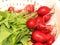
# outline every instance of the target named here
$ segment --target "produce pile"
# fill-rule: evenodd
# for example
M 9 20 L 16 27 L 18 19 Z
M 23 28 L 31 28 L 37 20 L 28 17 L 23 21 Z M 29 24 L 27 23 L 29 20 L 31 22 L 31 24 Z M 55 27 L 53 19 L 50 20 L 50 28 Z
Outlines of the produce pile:
M 33 4 L 29 4 L 23 9 L 17 10 L 16 11 L 14 7 L 12 7 L 12 6 L 7 9 L 9 10 L 4 11 L 0 11 L 0 45 L 53 45 L 51 44 L 55 41 L 55 37 L 53 37 L 53 35 L 51 33 L 53 29 L 53 26 L 51 25 L 47 25 L 47 24 L 51 18 L 51 16 L 54 14 L 50 13 L 52 10 L 53 9 L 46 6 L 43 6 L 39 7 L 36 11 L 34 5 Z

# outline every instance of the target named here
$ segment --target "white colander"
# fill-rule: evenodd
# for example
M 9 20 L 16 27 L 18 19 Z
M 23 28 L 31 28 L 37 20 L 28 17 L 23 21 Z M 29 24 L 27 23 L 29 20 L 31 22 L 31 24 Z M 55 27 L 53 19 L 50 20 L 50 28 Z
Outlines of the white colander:
M 51 7 L 56 3 L 54 1 L 56 0 L 0 0 L 0 10 L 2 10 L 2 11 L 6 10 L 11 6 L 15 7 L 15 9 L 22 9 L 28 4 L 32 4 L 36 3 L 35 6 L 35 11 L 37 9 L 42 5 Z M 58 29 L 59 31 L 58 26 L 58 21 L 57 20 L 58 12 L 59 8 L 57 11 L 58 6 L 57 8 L 55 4 L 54 8 L 56 9 L 55 12 L 55 13 L 52 17 L 49 23 L 47 24 L 50 24 L 55 25 L 56 23 L 56 26 L 54 30 L 55 30 L 55 33 L 57 29 L 57 33 L 56 40 L 52 45 L 60 45 L 59 42 L 60 36 L 58 37 L 57 37 L 59 33 Z

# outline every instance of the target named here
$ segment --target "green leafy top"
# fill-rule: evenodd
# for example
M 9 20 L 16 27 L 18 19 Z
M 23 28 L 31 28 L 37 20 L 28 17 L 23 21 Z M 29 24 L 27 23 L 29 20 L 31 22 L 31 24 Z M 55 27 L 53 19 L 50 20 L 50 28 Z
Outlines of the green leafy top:
M 2 12 L 4 11 L 0 11 L 0 45 L 32 45 L 32 43 L 27 41 L 30 39 L 30 34 L 29 33 L 31 32 L 30 29 L 27 28 L 26 23 L 26 22 L 28 19 L 36 16 L 36 13 L 32 12 L 34 13 L 28 14 L 24 11 L 23 11 L 19 13 L 11 13 L 7 11 Z

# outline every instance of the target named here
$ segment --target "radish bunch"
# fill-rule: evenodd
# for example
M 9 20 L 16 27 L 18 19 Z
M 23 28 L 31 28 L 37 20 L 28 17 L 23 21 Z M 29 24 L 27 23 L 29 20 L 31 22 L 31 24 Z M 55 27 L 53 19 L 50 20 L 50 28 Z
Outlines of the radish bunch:
M 52 29 L 53 31 L 53 26 L 51 25 L 46 25 L 47 23 L 51 18 L 52 14 L 50 13 L 52 10 L 53 9 L 46 6 L 42 6 L 37 9 L 39 10 L 34 10 L 34 5 L 30 4 L 28 5 L 23 9 L 24 10 L 28 13 L 31 14 L 29 13 L 36 12 L 37 13 L 37 17 L 35 18 L 33 17 L 27 20 L 26 24 L 28 28 L 33 30 L 31 36 L 31 40 L 33 44 L 34 45 L 52 45 L 52 44 L 55 40 L 55 39 L 51 34 Z M 11 7 L 8 9 L 8 11 L 13 12 L 14 12 L 14 9 L 15 8 Z M 22 10 L 19 10 L 15 11 L 16 12 L 18 13 L 22 11 Z
M 51 12 L 51 8 L 50 8 L 46 6 L 40 6 L 42 7 L 38 7 L 40 8 L 36 11 L 38 16 L 35 18 L 31 18 L 27 20 L 26 24 L 29 29 L 33 29 L 33 31 L 31 35 L 31 39 L 33 43 L 33 45 L 52 45 L 52 44 L 55 40 L 55 39 L 51 33 L 51 32 L 53 29 L 52 25 L 46 25 L 49 20 L 51 19 L 51 15 L 53 15 L 49 12 Z M 33 7 L 32 10 L 34 10 Z

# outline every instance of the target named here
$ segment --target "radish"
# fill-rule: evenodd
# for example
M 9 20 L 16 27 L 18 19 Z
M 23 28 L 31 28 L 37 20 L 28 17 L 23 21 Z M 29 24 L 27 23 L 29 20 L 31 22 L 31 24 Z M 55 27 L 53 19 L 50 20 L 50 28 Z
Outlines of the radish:
M 53 26 L 51 25 L 46 25 L 46 27 L 42 30 L 40 31 L 46 34 L 51 33 L 53 29 Z
M 48 45 L 52 45 L 52 44 L 55 40 L 53 36 L 51 34 L 47 34 L 47 39 L 48 39 L 47 43 Z
M 36 20 L 34 18 L 30 18 L 26 23 L 28 28 L 33 29 L 36 27 Z
M 37 26 L 37 28 L 39 31 L 44 30 L 45 30 L 46 26 L 46 25 L 39 23 Z
M 25 7 L 25 11 L 29 13 L 35 12 L 34 11 L 34 5 L 30 4 L 29 4 Z
M 36 17 L 37 26 L 39 23 L 44 24 L 45 24 L 44 19 L 43 17 L 39 16 Z
M 37 30 L 36 29 L 33 33 L 32 31 L 32 39 L 37 42 L 43 42 L 47 41 L 47 38 L 45 34 Z
M 8 8 L 8 11 L 13 12 L 14 12 L 14 6 L 13 8 L 12 6 Z
M 37 12 L 39 16 L 43 16 L 47 14 L 51 11 L 51 8 L 50 8 L 46 6 L 42 6 L 38 8 L 40 9 L 37 10 Z
M 43 16 L 45 22 L 47 22 L 51 19 L 51 15 L 49 14 Z

